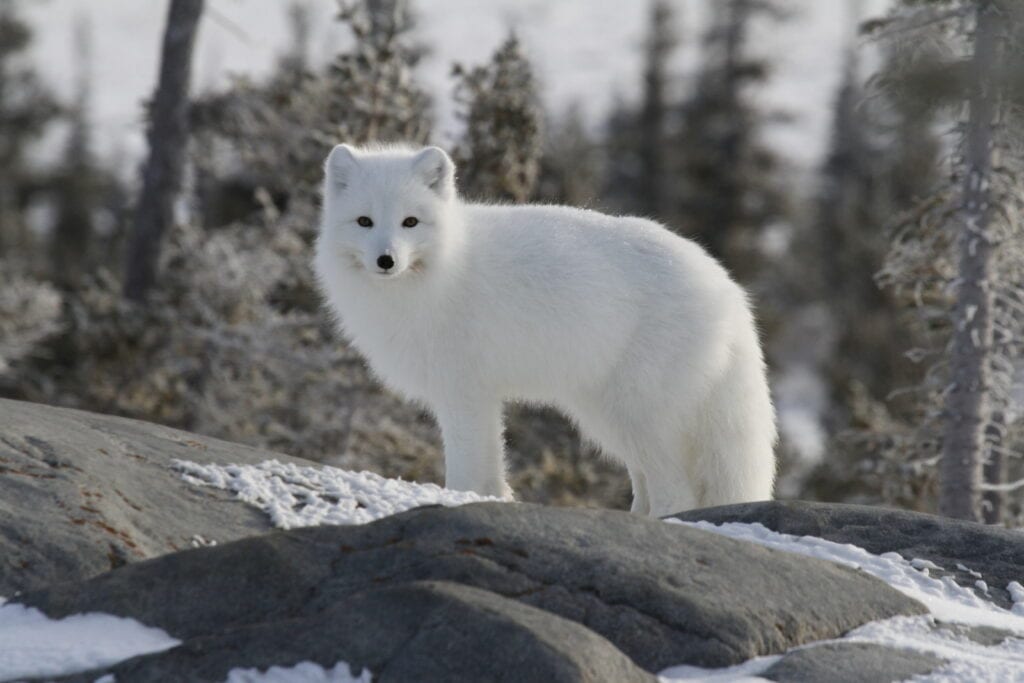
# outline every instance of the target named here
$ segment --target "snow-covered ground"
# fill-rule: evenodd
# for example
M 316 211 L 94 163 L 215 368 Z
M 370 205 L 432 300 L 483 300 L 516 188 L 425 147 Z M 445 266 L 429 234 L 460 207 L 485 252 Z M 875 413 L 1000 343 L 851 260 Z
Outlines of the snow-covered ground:
M 347 663 L 340 662 L 330 669 L 325 669 L 321 666 L 308 661 L 289 667 L 272 667 L 265 672 L 255 669 L 235 669 L 231 670 L 225 683 L 371 683 L 371 673 L 365 669 L 357 676 L 353 676 Z
M 419 19 L 418 36 L 432 50 L 421 65 L 421 80 L 435 98 L 442 130 L 451 133 L 453 126 L 451 63 L 477 64 L 485 61 L 512 28 L 520 37 L 538 73 L 543 96 L 553 111 L 560 111 L 577 101 L 592 124 L 600 123 L 617 97 L 636 98 L 641 84 L 641 45 L 644 37 L 649 3 L 614 0 L 413 0 Z M 155 77 L 166 3 L 134 0 L 54 0 L 22 4 L 37 34 L 32 56 L 46 77 L 66 97 L 70 97 L 81 62 L 75 51 L 75 25 L 85 19 L 92 41 L 93 115 L 102 152 L 134 163 L 144 150 L 141 102 L 150 96 Z M 771 58 L 776 69 L 762 99 L 767 108 L 788 113 L 794 120 L 771 131 L 771 142 L 801 166 L 816 162 L 826 139 L 831 101 L 852 24 L 848 0 L 794 0 L 787 3 L 794 15 L 790 21 L 755 27 L 754 50 Z M 199 33 L 194 72 L 198 90 L 222 86 L 233 72 L 258 76 L 267 72 L 287 45 L 289 27 L 284 17 L 289 3 L 260 0 L 210 0 Z M 696 66 L 697 44 L 705 27 L 708 0 L 674 1 L 682 43 L 675 65 L 678 83 L 684 84 Z M 332 0 L 305 0 L 314 15 L 310 57 L 322 63 L 346 45 L 349 36 L 332 19 L 336 5 Z M 882 14 L 891 0 L 863 0 L 865 15 Z
M 938 567 L 923 559 L 906 560 L 894 552 L 876 556 L 856 546 L 777 533 L 757 524 L 711 524 L 700 521 L 689 526 L 783 551 L 827 560 L 864 570 L 928 607 L 929 615 L 893 618 L 863 625 L 834 642 L 871 643 L 935 654 L 949 662 L 928 676 L 916 677 L 914 681 L 978 683 L 1010 683 L 1024 680 L 1024 587 L 1015 582 L 1008 587 L 1016 602 L 1012 610 L 1001 609 L 947 578 L 937 579 L 928 574 Z M 473 494 L 326 467 L 301 467 L 270 460 L 257 466 L 219 466 L 177 461 L 174 468 L 191 484 L 220 488 L 261 509 L 282 529 L 321 524 L 360 524 L 424 504 L 458 505 L 486 499 Z M 140 654 L 161 651 L 178 644 L 171 635 L 128 619 L 99 614 L 79 615 L 56 621 L 18 605 L 0 603 L 0 682 L 31 676 L 51 676 L 109 664 Z M 344 683 L 369 681 L 368 671 L 354 678 L 343 661 L 328 669 L 306 662 L 262 672 L 252 669 L 234 669 L 229 676 L 229 683 L 276 683 L 281 682 Z M 780 657 L 761 657 L 730 668 L 713 670 L 687 666 L 672 667 L 660 673 L 661 683 L 692 682 L 736 683 L 766 680 L 758 677 Z M 1019 635 L 993 647 L 979 644 L 952 630 L 932 628 L 936 622 L 998 628 Z

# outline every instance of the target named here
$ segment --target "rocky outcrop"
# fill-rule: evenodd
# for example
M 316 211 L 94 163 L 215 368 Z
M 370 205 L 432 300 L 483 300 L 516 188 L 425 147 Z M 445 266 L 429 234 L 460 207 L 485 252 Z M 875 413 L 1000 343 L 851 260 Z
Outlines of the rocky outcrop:
M 759 523 L 774 531 L 797 536 L 815 536 L 838 543 L 853 544 L 875 554 L 896 552 L 908 560 L 923 560 L 935 566 L 923 565 L 934 578 L 949 576 L 960 584 L 977 592 L 980 596 L 1005 608 L 1012 607 L 1013 601 L 1006 587 L 1013 581 L 1024 584 L 1024 535 L 1019 531 L 919 513 L 877 507 L 796 501 L 769 501 L 694 510 L 674 516 L 682 521 L 706 521 L 716 524 L 728 522 Z M 984 581 L 987 591 L 980 588 L 977 581 Z
M 917 675 L 930 673 L 943 664 L 944 660 L 928 654 L 864 643 L 830 643 L 790 652 L 760 676 L 779 683 L 888 683 L 909 679 Z
M 12 596 L 15 592 L 39 588 L 58 582 L 80 580 L 129 563 L 212 542 L 222 542 L 265 532 L 272 528 L 268 519 L 258 510 L 235 500 L 228 492 L 190 486 L 169 466 L 178 458 L 204 463 L 258 463 L 273 457 L 285 462 L 301 462 L 289 457 L 142 422 L 84 412 L 0 399 L 0 596 Z
M 484 647 L 495 667 L 503 660 L 493 654 L 509 628 L 517 632 L 533 619 L 544 627 L 532 637 L 538 642 L 584 640 L 607 661 L 620 662 L 620 654 L 648 673 L 681 663 L 719 668 L 816 640 L 834 638 L 870 620 L 924 612 L 923 606 L 868 575 L 828 562 L 782 553 L 703 531 L 615 511 L 558 509 L 522 504 L 482 503 L 454 508 L 424 507 L 362 526 L 297 529 L 179 553 L 120 569 L 84 582 L 59 585 L 18 598 L 55 618 L 90 611 L 130 617 L 163 629 L 203 655 L 201 663 L 214 679 L 231 669 L 269 658 L 280 666 L 309 659 L 341 661 L 376 672 L 392 667 L 393 647 L 384 636 L 368 651 L 344 634 L 386 626 L 399 641 L 420 633 L 436 608 L 445 610 Z M 274 639 L 259 633 L 334 633 L 337 638 L 290 638 L 286 645 L 260 655 Z M 173 651 L 152 657 L 174 660 L 186 679 L 205 680 Z M 444 665 L 457 672 L 467 652 L 448 648 Z M 480 610 L 502 618 L 474 619 L 470 614 Z M 421 596 L 410 603 L 395 599 L 394 595 Z
M 158 681 L 181 680 L 216 683 L 226 680 L 233 667 L 264 670 L 298 660 L 316 663 L 329 670 L 338 662 L 357 663 L 352 672 L 355 676 L 366 666 L 378 682 L 437 681 L 518 681 L 654 683 L 655 679 L 603 638 L 576 623 L 498 595 L 452 582 L 414 582 L 360 592 L 312 617 L 286 618 L 213 631 L 209 635 L 190 639 L 181 646 L 159 654 L 136 658 L 110 668 L 117 681 Z M 92 683 L 101 671 L 64 678 L 67 682 Z
M 762 655 L 783 655 L 761 677 L 779 681 L 894 680 L 932 671 L 944 662 L 935 656 L 863 642 L 833 641 L 864 623 L 890 617 L 925 613 L 922 605 L 860 570 L 696 529 L 610 510 L 562 509 L 523 504 L 479 503 L 452 508 L 420 507 L 361 526 L 325 526 L 273 531 L 265 513 L 224 491 L 185 480 L 171 465 L 176 458 L 201 463 L 257 465 L 268 459 L 311 466 L 304 461 L 140 422 L 10 401 L 0 401 L 0 594 L 57 618 L 90 611 L 130 617 L 182 641 L 182 645 L 63 679 L 90 682 L 112 673 L 118 681 L 224 681 L 231 670 L 288 667 L 311 662 L 330 670 L 342 661 L 383 681 L 438 680 L 652 681 L 660 670 L 682 664 L 711 668 L 734 665 Z M 933 576 L 949 576 L 1007 608 L 1013 604 L 1005 586 L 1022 578 L 1024 539 L 1019 533 L 901 511 L 843 505 L 770 502 L 693 511 L 677 516 L 687 521 L 759 523 L 779 532 L 854 544 L 876 554 L 897 552 Z M 930 624 L 968 642 L 994 646 L 1015 634 L 990 627 Z M 335 488 L 305 501 L 338 495 Z

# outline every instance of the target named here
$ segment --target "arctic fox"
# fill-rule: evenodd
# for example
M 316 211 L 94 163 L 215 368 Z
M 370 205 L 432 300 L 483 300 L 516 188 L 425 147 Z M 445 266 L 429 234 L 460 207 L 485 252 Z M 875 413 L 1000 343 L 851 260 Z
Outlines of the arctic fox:
M 508 399 L 545 403 L 560 408 L 577 422 L 583 434 L 627 467 L 633 486 L 633 512 L 661 516 L 691 508 L 771 498 L 775 467 L 775 418 L 755 322 L 744 291 L 706 251 L 649 220 L 560 206 L 467 204 L 456 195 L 454 163 L 441 148 L 379 147 L 360 149 L 338 144 L 326 159 L 322 220 L 314 265 L 322 289 L 344 332 L 387 386 L 431 408 L 439 423 L 445 448 L 446 487 L 508 497 L 504 463 L 502 409 Z

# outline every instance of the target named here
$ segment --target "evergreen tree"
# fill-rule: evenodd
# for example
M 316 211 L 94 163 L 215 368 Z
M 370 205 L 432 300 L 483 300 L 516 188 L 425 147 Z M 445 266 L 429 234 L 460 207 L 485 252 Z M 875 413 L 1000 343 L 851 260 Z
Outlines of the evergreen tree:
M 517 38 L 512 34 L 494 54 L 490 63 L 468 70 L 456 66 L 454 74 L 458 79 L 455 96 L 462 107 L 461 115 L 465 123 L 464 137 L 454 153 L 460 176 L 461 190 L 471 198 L 503 199 L 523 203 L 531 197 L 538 177 L 542 147 L 541 115 L 531 66 L 522 53 Z
M 765 116 L 750 104 L 748 94 L 749 88 L 768 78 L 769 67 L 765 60 L 751 57 L 748 43 L 751 22 L 759 16 L 782 18 L 784 14 L 777 3 L 761 0 L 724 0 L 712 4 L 712 20 L 703 42 L 703 61 L 692 94 L 682 107 L 682 131 L 676 143 L 682 160 L 678 211 L 681 217 L 683 234 L 693 238 L 722 260 L 741 281 L 749 282 L 755 276 L 761 231 L 784 211 L 784 200 L 776 178 L 779 163 L 775 155 L 759 139 Z
M 835 102 L 831 142 L 822 171 L 823 181 L 818 194 L 814 228 L 809 236 L 815 253 L 813 261 L 820 264 L 821 299 L 827 302 L 837 337 L 827 375 L 834 405 L 844 405 L 850 397 L 851 382 L 859 382 L 872 400 L 882 400 L 894 388 L 916 381 L 916 374 L 905 354 L 911 332 L 901 321 L 901 310 L 890 292 L 879 287 L 873 275 L 881 269 L 890 244 L 887 229 L 893 217 L 911 208 L 915 199 L 926 195 L 936 183 L 938 144 L 931 132 L 930 118 L 910 117 L 898 105 L 886 113 L 870 105 L 861 86 L 855 51 L 848 51 L 844 73 Z M 833 415 L 832 434 L 849 424 L 848 415 Z M 893 330 L 904 328 L 898 339 Z M 903 138 L 914 131 L 911 141 Z
M 289 38 L 289 45 L 287 51 L 278 59 L 277 77 L 294 83 L 301 80 L 309 71 L 309 53 L 312 22 L 311 6 L 306 2 L 292 1 L 288 8 Z
M 655 0 L 650 4 L 649 21 L 644 46 L 643 92 L 641 105 L 638 110 L 622 101 L 616 103 L 607 122 L 608 157 L 616 160 L 608 169 L 605 196 L 614 208 L 627 213 L 653 217 L 674 226 L 679 220 L 677 208 L 671 200 L 677 193 L 678 156 L 686 153 L 670 141 L 670 131 L 678 126 L 679 106 L 670 99 L 670 59 L 679 47 L 679 34 L 672 5 L 665 0 Z
M 30 239 L 20 211 L 27 203 L 29 196 L 40 189 L 41 179 L 30 167 L 26 155 L 29 146 L 42 135 L 60 111 L 55 99 L 33 69 L 25 63 L 24 56 L 32 40 L 31 28 L 18 16 L 16 2 L 5 0 L 0 3 L 0 170 L 0 256 L 16 247 L 26 248 Z
M 669 220 L 668 203 L 671 193 L 668 184 L 670 180 L 667 137 L 669 123 L 668 80 L 668 65 L 672 54 L 679 46 L 674 24 L 674 13 L 666 0 L 656 0 L 651 4 L 649 33 L 645 46 L 644 89 L 643 102 L 639 117 L 640 131 L 639 202 L 643 208 L 642 213 Z
M 607 158 L 615 161 L 607 166 L 602 192 L 602 196 L 612 210 L 622 213 L 634 215 L 651 215 L 639 201 L 642 195 L 639 188 L 642 173 L 640 152 L 642 133 L 640 129 L 638 113 L 635 105 L 618 96 L 613 103 L 605 124 L 604 143 Z M 664 220 L 669 220 L 664 217 L 658 217 Z
M 392 11 L 383 12 L 381 3 L 361 2 L 343 5 L 337 18 L 354 36 L 353 47 L 336 55 L 323 72 L 296 73 L 294 54 L 301 51 L 301 30 L 294 33 L 292 44 L 276 71 L 265 84 L 239 79 L 227 91 L 204 96 L 193 106 L 193 121 L 203 141 L 196 161 L 205 177 L 232 178 L 235 210 L 223 211 L 212 205 L 203 210 L 208 215 L 238 216 L 259 208 L 252 195 L 258 190 L 279 208 L 296 199 L 301 202 L 313 201 L 321 182 L 324 150 L 337 143 L 403 142 L 426 143 L 433 123 L 430 98 L 412 75 L 424 51 L 411 40 L 415 24 L 408 0 L 388 0 Z M 218 204 L 225 188 L 211 188 L 204 179 L 205 205 Z
M 824 500 L 850 500 L 919 506 L 922 481 L 910 486 L 887 485 L 884 480 L 905 480 L 907 476 L 889 469 L 897 446 L 891 434 L 878 435 L 917 417 L 913 401 L 893 399 L 885 406 L 890 393 L 920 381 L 919 367 L 906 356 L 907 348 L 924 344 L 920 331 L 889 291 L 874 281 L 889 249 L 889 227 L 893 217 L 912 209 L 915 199 L 929 194 L 937 179 L 939 145 L 931 131 L 933 119 L 893 93 L 884 101 L 869 97 L 862 86 L 855 47 L 848 47 L 842 80 L 835 97 L 831 139 L 821 174 L 812 223 L 794 249 L 800 262 L 816 264 L 816 272 L 806 273 L 797 286 L 828 316 L 832 339 L 820 368 L 828 389 L 824 426 L 830 440 L 826 459 L 809 477 L 807 493 Z
M 545 127 L 548 132 L 545 136 L 535 199 L 542 202 L 592 208 L 597 204 L 601 195 L 601 186 L 605 165 L 598 143 L 587 129 L 579 104 L 572 104 L 561 117 L 549 120 Z
M 408 0 L 369 0 L 344 7 L 338 17 L 346 23 L 356 38 L 355 49 L 338 55 L 329 68 L 327 78 L 327 118 L 324 134 L 337 140 L 357 144 L 368 142 L 391 141 L 425 142 L 431 129 L 430 98 L 416 85 L 411 73 L 422 56 L 423 50 L 408 39 L 414 27 L 414 19 Z
M 63 158 L 58 171 L 51 181 L 56 204 L 56 221 L 51 239 L 52 279 L 64 288 L 72 286 L 80 273 L 90 246 L 97 195 L 99 191 L 97 170 L 92 156 L 90 123 L 88 116 L 90 93 L 89 67 L 91 59 L 91 50 L 88 34 L 88 24 L 80 23 L 75 30 L 76 56 L 79 70 L 74 101 L 68 111 L 69 130 Z

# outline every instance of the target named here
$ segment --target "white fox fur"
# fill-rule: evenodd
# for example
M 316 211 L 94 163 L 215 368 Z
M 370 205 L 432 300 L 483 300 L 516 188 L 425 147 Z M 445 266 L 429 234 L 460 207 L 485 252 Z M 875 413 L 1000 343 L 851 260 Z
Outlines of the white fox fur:
M 321 230 L 316 249 L 315 268 L 325 296 L 345 332 L 387 386 L 432 409 L 445 441 L 446 486 L 491 495 L 509 495 L 504 466 L 502 410 L 504 401 L 519 400 L 554 405 L 576 420 L 583 434 L 626 465 L 633 484 L 633 511 L 658 516 L 698 507 L 771 498 L 774 475 L 776 426 L 758 334 L 744 290 L 702 248 L 649 220 L 560 206 L 517 206 L 465 203 L 456 196 L 453 161 L 439 148 L 380 147 L 361 150 L 339 144 L 327 158 Z M 418 219 L 415 227 L 402 227 L 407 218 Z

